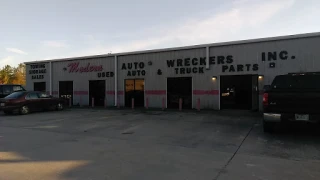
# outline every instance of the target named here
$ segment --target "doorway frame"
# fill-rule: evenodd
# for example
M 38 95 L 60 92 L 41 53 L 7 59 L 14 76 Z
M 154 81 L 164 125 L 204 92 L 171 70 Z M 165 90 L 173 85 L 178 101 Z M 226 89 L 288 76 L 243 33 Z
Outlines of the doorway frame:
M 251 76 L 251 91 L 253 90 L 252 87 L 252 78 L 253 76 L 257 76 L 257 78 L 259 78 L 259 74 L 253 73 L 255 74 L 239 74 L 229 75 L 231 74 L 227 75 L 220 75 L 219 78 L 219 110 L 222 110 L 221 99 L 221 85 L 222 77 L 231 76 Z M 257 79 L 257 91 L 258 111 L 260 110 L 259 103 L 259 97 L 260 99 L 259 90 L 260 92 L 259 87 L 259 79 Z M 251 109 L 247 109 L 251 111 L 253 110 L 252 106 L 253 104 L 251 99 Z M 252 97 L 252 92 L 251 95 Z
M 63 80 L 66 81 L 71 81 L 73 84 L 72 101 L 72 106 L 74 104 L 75 96 L 74 98 L 75 85 L 74 80 Z M 60 82 L 64 82 L 62 81 L 58 81 L 58 98 L 60 98 Z
M 105 87 L 104 94 L 105 96 L 104 101 L 106 98 L 106 92 L 107 86 L 106 88 L 107 82 L 106 84 L 106 79 L 97 79 L 99 80 L 93 79 L 95 80 L 88 80 L 88 106 L 90 106 L 90 81 L 104 81 L 105 82 L 105 86 L 104 89 Z M 92 107 L 92 104 L 91 105 Z
M 168 78 L 191 78 L 191 109 L 195 109 L 193 108 L 194 102 L 193 104 L 194 98 L 193 91 L 194 89 L 193 78 L 192 76 L 188 76 L 186 77 L 166 77 L 166 98 L 165 96 L 166 102 L 166 110 L 168 107 L 168 98 L 167 96 L 168 92 L 168 88 L 167 90 L 168 86 Z
M 146 83 L 145 78 L 127 78 L 123 80 L 123 88 L 124 86 L 123 90 L 124 88 L 123 93 L 124 91 L 123 96 L 123 103 L 125 108 L 126 106 L 126 80 L 134 80 L 134 88 L 135 86 L 135 80 L 143 80 L 144 84 L 144 88 L 143 92 L 144 94 L 143 107 L 146 107 L 146 102 L 145 104 L 146 98 L 145 92 L 146 88 Z

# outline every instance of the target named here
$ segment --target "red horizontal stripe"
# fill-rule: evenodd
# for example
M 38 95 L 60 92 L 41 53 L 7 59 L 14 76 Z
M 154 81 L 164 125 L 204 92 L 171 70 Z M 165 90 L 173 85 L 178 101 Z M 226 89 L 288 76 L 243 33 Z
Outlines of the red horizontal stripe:
M 124 95 L 124 91 L 118 91 L 118 95 Z
M 147 95 L 166 95 L 166 90 L 146 90 L 145 93 Z
M 106 94 L 110 95 L 114 95 L 115 93 L 115 91 L 106 91 Z
M 88 95 L 88 91 L 74 91 L 74 94 L 77 95 Z
M 219 95 L 219 93 L 220 95 L 219 90 L 212 90 L 208 92 L 208 94 L 213 95 Z
M 204 95 L 205 93 L 205 91 L 203 90 L 193 90 L 193 94 L 196 95 Z
M 194 90 L 193 93 L 195 95 L 219 95 L 219 90 Z

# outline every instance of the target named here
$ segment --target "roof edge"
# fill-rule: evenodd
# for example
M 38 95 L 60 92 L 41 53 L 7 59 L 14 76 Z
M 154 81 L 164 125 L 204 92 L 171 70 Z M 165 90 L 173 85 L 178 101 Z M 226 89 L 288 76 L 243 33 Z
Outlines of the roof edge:
M 212 43 L 208 44 L 203 44 L 187 46 L 177 47 L 158 49 L 144 50 L 138 51 L 126 52 L 110 54 L 102 54 L 98 55 L 82 56 L 78 57 L 62 58 L 57 59 L 45 60 L 34 61 L 24 62 L 24 64 L 43 63 L 61 61 L 67 61 L 76 60 L 87 59 L 105 57 L 123 56 L 128 55 L 143 54 L 147 53 L 162 52 L 171 51 L 184 50 L 201 48 L 210 47 L 224 46 L 235 45 L 243 44 L 256 43 L 272 41 L 286 40 L 293 39 L 307 38 L 320 36 L 320 32 L 312 32 L 314 33 L 309 33 L 290 35 L 271 37 L 261 38 L 255 39 L 241 40 L 225 42 Z

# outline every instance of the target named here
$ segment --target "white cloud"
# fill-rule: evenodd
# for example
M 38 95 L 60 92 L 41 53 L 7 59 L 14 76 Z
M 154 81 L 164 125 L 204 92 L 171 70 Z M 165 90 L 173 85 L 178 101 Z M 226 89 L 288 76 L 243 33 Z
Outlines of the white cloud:
M 254 32 L 254 28 L 258 28 L 262 26 L 280 12 L 285 11 L 291 7 L 295 2 L 295 0 L 284 0 L 280 1 L 276 0 L 265 1 L 245 0 L 241 0 L 231 4 L 231 8 L 227 10 L 206 18 L 196 19 L 190 19 L 174 27 L 173 26 L 160 28 L 157 32 L 155 32 L 144 39 L 125 43 L 104 45 L 99 41 L 95 39 L 92 35 L 88 37 L 94 45 L 87 49 L 80 52 L 77 56 L 99 54 L 109 53 L 111 50 L 113 53 L 122 52 L 140 50 L 158 48 L 163 48 L 172 46 L 180 46 L 198 44 L 217 42 L 234 40 L 237 35 L 244 32 Z
M 90 34 L 84 36 L 85 44 L 90 47 L 83 49 L 61 56 L 51 56 L 44 59 L 47 59 L 94 55 L 101 54 L 114 53 L 161 48 L 199 44 L 228 41 L 238 39 L 240 35 L 246 34 L 246 33 L 251 35 L 247 37 L 253 37 L 258 34 L 260 36 L 260 34 L 255 32 L 254 30 L 262 27 L 279 13 L 287 10 L 292 7 L 296 0 L 284 0 L 280 1 L 276 0 L 263 1 L 249 0 L 241 0 L 230 4 L 229 9 L 219 12 L 207 17 L 189 19 L 174 26 L 169 26 L 157 27 L 154 31 L 142 30 L 143 37 L 141 40 L 137 40 L 122 42 L 114 42 L 107 44 L 94 36 Z M 47 41 L 45 44 L 52 47 L 67 47 L 65 43 L 58 41 Z
M 50 47 L 57 48 L 65 48 L 69 46 L 64 42 L 62 41 L 45 41 L 44 40 L 43 45 Z
M 27 54 L 27 53 L 19 49 L 15 48 L 6 48 L 7 51 L 19 54 Z
M 0 68 L 4 67 L 5 65 L 9 65 L 13 66 L 17 64 L 15 63 L 14 62 L 14 57 L 10 56 L 7 56 L 7 57 L 0 59 Z

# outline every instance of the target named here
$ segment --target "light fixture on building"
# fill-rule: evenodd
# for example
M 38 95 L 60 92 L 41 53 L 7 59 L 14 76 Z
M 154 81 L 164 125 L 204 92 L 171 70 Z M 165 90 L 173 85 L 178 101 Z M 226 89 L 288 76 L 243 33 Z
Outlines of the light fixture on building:
M 264 76 L 263 75 L 259 75 L 258 77 L 259 79 L 263 79 Z
M 216 80 L 217 78 L 217 76 L 212 76 L 212 80 Z

